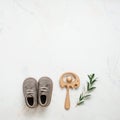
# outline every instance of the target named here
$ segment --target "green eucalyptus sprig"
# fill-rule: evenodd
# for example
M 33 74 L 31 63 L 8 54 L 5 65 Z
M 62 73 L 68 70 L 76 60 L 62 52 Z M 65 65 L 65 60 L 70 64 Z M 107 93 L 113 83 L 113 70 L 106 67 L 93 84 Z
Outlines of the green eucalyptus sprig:
M 89 98 L 91 95 L 90 94 L 91 90 L 92 92 L 96 87 L 93 86 L 97 79 L 96 77 L 95 79 L 95 74 L 92 74 L 88 75 L 89 80 L 87 82 L 87 86 L 86 90 L 83 91 L 80 95 L 79 100 L 77 104 L 78 105 L 83 104 L 85 100 Z

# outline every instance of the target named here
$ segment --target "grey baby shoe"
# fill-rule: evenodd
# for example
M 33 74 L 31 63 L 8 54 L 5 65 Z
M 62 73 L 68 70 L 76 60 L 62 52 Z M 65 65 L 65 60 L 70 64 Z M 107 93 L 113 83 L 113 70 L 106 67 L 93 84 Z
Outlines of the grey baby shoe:
M 37 106 L 37 92 L 38 86 L 37 81 L 33 78 L 28 78 L 24 80 L 23 85 L 23 93 L 25 98 L 25 102 L 28 107 L 33 108 Z
M 53 87 L 53 83 L 51 79 L 47 77 L 43 77 L 39 79 L 38 84 L 38 100 L 39 104 L 43 107 L 45 107 L 49 105 L 51 101 L 52 91 Z

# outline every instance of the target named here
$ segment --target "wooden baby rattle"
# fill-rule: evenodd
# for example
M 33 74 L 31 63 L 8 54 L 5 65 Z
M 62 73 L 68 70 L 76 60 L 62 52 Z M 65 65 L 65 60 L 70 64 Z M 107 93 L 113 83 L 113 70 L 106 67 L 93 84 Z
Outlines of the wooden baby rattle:
M 70 101 L 69 92 L 69 88 L 73 88 L 71 89 L 76 88 L 78 88 L 80 85 L 80 81 L 79 77 L 74 73 L 69 72 L 65 73 L 61 76 L 60 81 L 60 87 L 62 88 L 66 87 L 67 91 L 66 95 L 65 106 L 64 106 L 66 110 L 70 109 Z

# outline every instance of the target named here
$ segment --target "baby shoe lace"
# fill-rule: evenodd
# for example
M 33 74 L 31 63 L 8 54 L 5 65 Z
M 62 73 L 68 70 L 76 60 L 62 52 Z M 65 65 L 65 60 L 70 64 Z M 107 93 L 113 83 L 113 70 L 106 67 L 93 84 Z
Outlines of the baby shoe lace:
M 26 93 L 27 91 L 27 94 L 31 94 L 35 92 L 34 91 L 33 89 L 27 89 Z
M 43 92 L 47 92 L 48 90 L 48 88 L 44 86 L 45 87 L 40 87 L 40 91 Z

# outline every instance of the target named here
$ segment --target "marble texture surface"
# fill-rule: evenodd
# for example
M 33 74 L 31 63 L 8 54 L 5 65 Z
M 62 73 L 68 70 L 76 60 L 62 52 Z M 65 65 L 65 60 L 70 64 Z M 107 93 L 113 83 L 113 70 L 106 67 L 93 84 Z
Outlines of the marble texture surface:
M 0 120 L 74 120 L 120 120 L 120 1 L 118 0 L 0 0 Z M 53 79 L 54 85 L 52 100 L 50 106 L 45 109 L 39 107 L 35 109 L 28 109 L 25 105 L 22 90 L 22 83 L 25 78 L 31 76 L 37 79 L 47 75 Z M 61 90 L 59 86 L 59 78 L 62 73 L 68 71 L 72 71 L 78 74 L 81 80 L 81 87 L 77 90 L 70 90 L 71 102 L 71 108 L 68 112 L 64 110 L 64 102 L 66 93 L 65 89 Z M 94 72 L 99 79 L 96 84 L 97 89 L 93 92 L 90 100 L 86 101 L 84 105 L 76 107 L 76 103 L 84 85 L 87 79 L 87 74 L 89 74 Z

